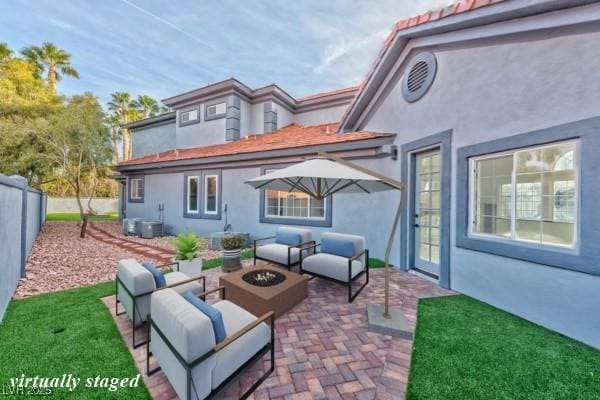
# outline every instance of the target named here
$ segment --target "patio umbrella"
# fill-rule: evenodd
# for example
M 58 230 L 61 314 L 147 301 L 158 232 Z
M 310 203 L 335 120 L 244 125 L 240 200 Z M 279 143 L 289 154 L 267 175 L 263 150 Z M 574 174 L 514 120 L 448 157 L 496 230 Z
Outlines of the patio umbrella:
M 318 157 L 251 179 L 245 182 L 256 189 L 265 189 L 291 192 L 296 191 L 305 193 L 318 199 L 322 199 L 335 193 L 363 193 L 368 194 L 381 191 L 396 190 L 400 191 L 400 198 L 385 252 L 385 301 L 383 317 L 387 319 L 391 318 L 389 306 L 389 258 L 395 235 L 405 201 L 405 184 L 349 161 L 327 153 L 319 153 Z

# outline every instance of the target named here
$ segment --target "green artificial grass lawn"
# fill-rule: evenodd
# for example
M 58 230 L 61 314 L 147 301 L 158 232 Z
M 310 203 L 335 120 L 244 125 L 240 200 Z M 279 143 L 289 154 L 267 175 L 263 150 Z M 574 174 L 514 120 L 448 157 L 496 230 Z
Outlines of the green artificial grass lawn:
M 80 213 L 47 213 L 47 221 L 81 221 Z M 109 213 L 105 215 L 92 216 L 91 219 L 92 221 L 113 220 L 117 220 L 117 213 Z
M 50 398 L 63 399 L 150 399 L 149 394 L 141 378 L 137 388 L 120 388 L 116 391 L 110 391 L 106 388 L 89 388 L 83 387 L 87 378 L 134 378 L 139 372 L 117 329 L 108 309 L 99 298 L 114 294 L 114 282 L 107 282 L 82 288 L 40 295 L 11 302 L 0 326 L 0 395 L 5 390 L 11 379 L 20 376 L 52 378 L 70 374 L 83 380 L 78 387 L 70 393 L 68 389 L 54 389 Z
M 473 299 L 465 296 L 438 297 L 419 301 L 417 323 L 408 388 L 407 399 L 415 400 L 518 399 L 600 399 L 600 351 Z

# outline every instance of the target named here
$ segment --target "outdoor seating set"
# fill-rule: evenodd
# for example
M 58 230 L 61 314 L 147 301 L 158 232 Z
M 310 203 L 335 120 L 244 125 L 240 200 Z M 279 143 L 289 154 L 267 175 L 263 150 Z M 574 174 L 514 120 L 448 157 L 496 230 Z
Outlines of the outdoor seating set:
M 230 383 L 267 353 L 270 353 L 270 366 L 262 375 L 240 398 L 245 399 L 275 370 L 274 320 L 308 296 L 307 274 L 348 285 L 348 301 L 352 302 L 369 281 L 368 254 L 364 237 L 333 233 L 323 233 L 321 243 L 314 242 L 311 230 L 281 227 L 273 237 L 254 240 L 254 267 L 222 275 L 219 287 L 206 291 L 205 276 L 190 277 L 179 271 L 178 263 L 156 267 L 144 262 L 144 266 L 131 258 L 119 262 L 116 284 L 116 314 L 120 315 L 117 304 L 122 304 L 132 324 L 134 348 L 146 343 L 147 370 L 148 376 L 161 369 L 169 380 L 178 396 L 183 399 L 202 399 L 215 397 Z M 135 343 L 135 330 L 145 324 L 147 331 L 146 342 Z M 353 296 L 352 282 L 366 274 L 366 281 Z M 286 267 L 287 271 L 270 265 L 256 266 L 256 259 Z M 219 300 L 210 304 L 206 302 L 208 295 L 220 294 Z M 151 355 L 157 360 L 159 367 L 150 370 Z M 274 239 L 273 243 L 257 246 L 258 242 Z M 290 271 L 293 266 L 298 266 L 298 273 Z M 170 268 L 169 272 L 164 273 L 161 269 Z
M 285 266 L 288 270 L 297 265 L 299 274 L 306 274 L 344 284 L 348 289 L 348 302 L 352 302 L 369 282 L 369 251 L 366 247 L 365 237 L 354 235 L 326 232 L 321 235 L 321 243 L 317 244 L 312 238 L 312 232 L 306 229 L 279 227 L 275 236 L 254 240 L 254 266 L 257 259 Z M 366 274 L 366 282 L 352 295 L 352 283 Z M 275 239 L 276 242 L 258 246 L 258 243 L 263 241 Z

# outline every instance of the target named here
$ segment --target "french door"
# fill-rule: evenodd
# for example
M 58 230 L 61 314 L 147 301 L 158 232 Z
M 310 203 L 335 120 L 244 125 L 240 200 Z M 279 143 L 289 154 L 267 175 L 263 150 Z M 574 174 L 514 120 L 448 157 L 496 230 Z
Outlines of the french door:
M 441 194 L 441 156 L 439 150 L 416 154 L 416 165 L 413 186 L 415 203 L 414 208 L 414 268 L 434 277 L 439 277 L 440 271 L 440 246 Z

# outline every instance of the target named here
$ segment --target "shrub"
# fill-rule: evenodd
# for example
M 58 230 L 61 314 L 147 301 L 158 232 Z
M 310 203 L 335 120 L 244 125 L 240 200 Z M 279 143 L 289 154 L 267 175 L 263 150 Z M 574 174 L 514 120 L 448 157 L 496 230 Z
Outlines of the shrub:
M 176 247 L 175 260 L 186 260 L 190 261 L 195 258 L 199 249 L 204 245 L 205 239 L 192 232 L 187 233 L 181 233 L 177 235 L 176 239 L 174 239 L 170 242 Z
M 240 249 L 246 240 L 240 235 L 227 235 L 222 238 L 221 243 L 223 249 L 226 250 L 233 250 Z

